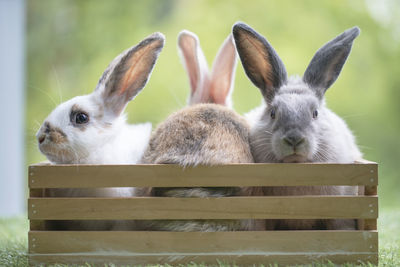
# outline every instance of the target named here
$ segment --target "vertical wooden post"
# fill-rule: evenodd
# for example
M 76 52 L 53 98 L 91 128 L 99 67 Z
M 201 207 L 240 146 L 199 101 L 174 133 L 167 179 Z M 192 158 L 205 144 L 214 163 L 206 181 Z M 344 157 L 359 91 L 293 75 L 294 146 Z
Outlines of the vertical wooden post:
M 367 219 L 365 220 L 364 221 L 363 230 L 377 230 L 377 219 Z M 365 186 L 364 195 L 369 196 L 376 196 L 377 194 L 377 186 Z M 372 213 L 375 209 L 378 210 L 378 206 L 375 207 L 371 206 L 371 211 Z
M 377 230 L 377 219 L 359 219 L 358 222 L 358 229 L 361 230 Z M 377 196 L 377 185 L 363 185 L 358 187 L 358 195 L 363 196 L 361 195 L 370 196 Z M 363 160 L 361 160 L 355 163 L 364 164 L 372 163 L 375 165 L 371 166 L 370 173 L 371 175 L 370 182 L 374 184 L 378 184 L 378 165 L 375 163 L 369 161 Z M 378 206 L 375 207 L 371 205 L 370 207 L 372 212 L 378 211 Z
M 45 230 L 45 221 L 41 220 L 30 220 L 30 228 L 31 232 L 33 230 L 37 231 L 38 230 Z M 30 189 L 29 192 L 30 197 L 44 197 L 44 189 Z M 35 207 L 29 206 L 28 205 L 28 210 L 34 212 L 35 212 Z
M 39 188 L 33 188 L 35 189 L 29 188 L 29 197 L 32 198 L 40 198 L 45 197 L 45 189 Z M 45 223 L 44 221 L 36 220 L 30 220 L 30 230 L 45 230 Z M 34 183 L 34 167 L 30 166 L 28 172 L 28 185 Z M 28 214 L 34 213 L 35 212 L 35 208 L 32 204 L 30 207 L 28 203 Z

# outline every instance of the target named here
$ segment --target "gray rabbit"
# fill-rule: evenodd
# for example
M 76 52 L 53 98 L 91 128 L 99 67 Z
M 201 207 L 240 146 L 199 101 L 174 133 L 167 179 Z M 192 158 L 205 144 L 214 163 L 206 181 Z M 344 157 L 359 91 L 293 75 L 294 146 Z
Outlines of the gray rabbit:
M 255 162 L 282 162 L 289 163 L 322 162 L 350 163 L 363 157 L 357 146 L 353 135 L 343 120 L 326 107 L 324 96 L 325 92 L 336 80 L 350 52 L 354 39 L 359 35 L 360 31 L 358 27 L 354 27 L 344 32 L 320 48 L 314 56 L 302 77 L 295 76 L 288 78 L 284 64 L 268 41 L 247 25 L 240 22 L 233 26 L 233 35 L 238 53 L 247 76 L 260 89 L 265 101 L 264 108 L 257 108 L 259 114 L 251 114 L 258 120 L 252 123 L 250 136 L 251 148 Z M 356 220 L 284 220 L 274 221 L 267 221 L 267 229 L 356 229 Z M 357 187 L 343 186 L 311 186 L 309 187 L 265 187 L 263 191 L 265 195 L 357 195 Z

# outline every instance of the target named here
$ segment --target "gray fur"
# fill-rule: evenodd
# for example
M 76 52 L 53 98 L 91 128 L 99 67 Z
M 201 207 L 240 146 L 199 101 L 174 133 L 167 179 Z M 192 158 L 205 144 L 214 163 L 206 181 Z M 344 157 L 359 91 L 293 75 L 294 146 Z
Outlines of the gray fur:
M 292 77 L 285 83 L 280 86 L 273 88 L 274 92 L 272 99 L 264 95 L 267 104 L 259 117 L 258 121 L 252 126 L 250 136 L 251 148 L 255 162 L 284 162 L 288 163 L 303 162 L 323 162 L 350 163 L 363 157 L 356 144 L 354 137 L 343 120 L 327 108 L 320 90 L 314 90 L 322 85 L 327 88 L 333 83 L 348 56 L 334 51 L 348 51 L 349 44 L 358 34 L 358 27 L 351 30 L 347 31 L 325 46 L 319 51 L 312 61 L 306 75 L 316 77 L 312 72 L 316 73 L 322 77 L 322 83 L 316 83 L 317 79 Z M 263 189 L 264 195 L 357 195 L 357 187 L 341 186 L 311 186 L 309 187 L 267 187 Z M 352 229 L 356 228 L 354 220 L 273 220 L 266 223 L 268 229 Z M 242 60 L 245 70 L 248 62 Z M 317 118 L 313 115 L 315 111 L 319 111 Z M 315 86 L 311 86 L 304 80 L 308 81 Z M 246 34 L 255 34 L 248 30 Z M 323 71 L 317 71 L 317 65 Z M 331 65 L 325 67 L 324 62 Z M 331 75 L 337 75 L 333 80 Z
M 354 39 L 359 35 L 360 31 L 359 27 L 354 27 L 347 30 L 326 44 L 318 50 L 312 59 L 303 76 L 303 81 L 316 91 L 317 95 L 322 98 L 323 95 L 328 88 L 335 82 L 338 77 L 351 50 Z

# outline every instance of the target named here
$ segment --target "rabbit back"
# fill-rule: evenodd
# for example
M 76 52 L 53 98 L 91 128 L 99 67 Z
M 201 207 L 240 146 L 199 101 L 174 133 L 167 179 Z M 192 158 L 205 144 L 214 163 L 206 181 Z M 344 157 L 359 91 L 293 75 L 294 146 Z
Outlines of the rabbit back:
M 178 164 L 184 166 L 209 165 L 214 165 L 232 163 L 246 163 L 253 162 L 249 144 L 249 129 L 245 120 L 234 112 L 222 106 L 213 104 L 199 104 L 181 110 L 171 115 L 162 123 L 158 127 L 155 131 L 150 140 L 148 148 L 143 157 L 143 163 L 168 164 Z
M 173 114 L 160 124 L 151 137 L 148 148 L 143 157 L 143 163 L 164 164 L 178 164 L 184 167 L 202 165 L 215 165 L 233 163 L 253 163 L 253 158 L 250 151 L 249 138 L 249 129 L 245 120 L 233 111 L 217 104 L 198 104 L 179 111 Z M 244 220 L 190 220 L 186 221 L 178 220 L 154 221 L 147 224 L 147 228 L 153 230 L 184 231 L 226 231 L 237 230 L 249 227 L 250 223 Z M 210 188 L 153 188 L 149 191 L 149 195 L 168 197 L 220 197 L 241 195 L 241 188 L 232 187 L 220 188 Z

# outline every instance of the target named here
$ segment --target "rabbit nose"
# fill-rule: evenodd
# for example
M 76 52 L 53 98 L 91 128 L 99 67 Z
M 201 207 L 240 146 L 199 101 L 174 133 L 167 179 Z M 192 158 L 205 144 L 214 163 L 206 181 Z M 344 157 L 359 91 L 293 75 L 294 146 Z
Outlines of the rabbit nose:
M 283 140 L 287 145 L 295 147 L 300 145 L 305 142 L 305 138 L 303 136 L 299 135 L 291 135 L 284 137 Z

